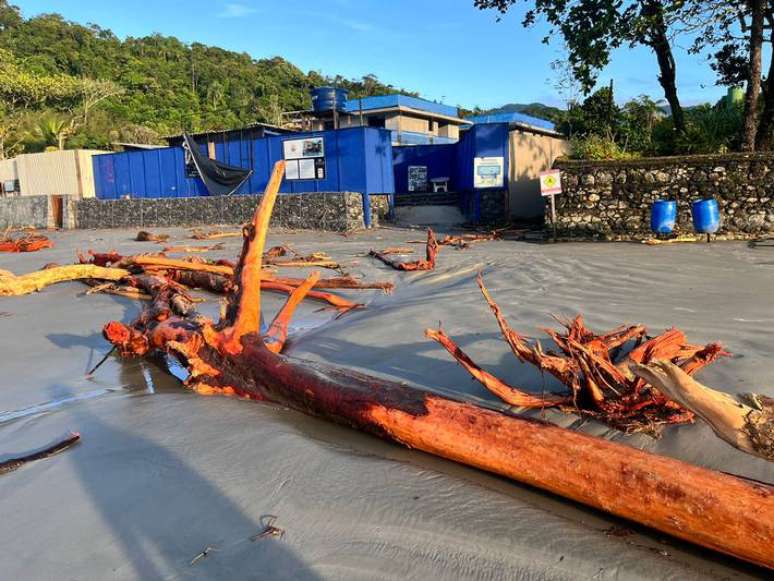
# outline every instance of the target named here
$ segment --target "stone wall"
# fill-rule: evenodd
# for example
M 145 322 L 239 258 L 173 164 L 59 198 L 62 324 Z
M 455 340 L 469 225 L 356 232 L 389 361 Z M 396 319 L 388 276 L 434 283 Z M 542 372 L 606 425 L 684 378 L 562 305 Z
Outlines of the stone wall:
M 390 216 L 390 194 L 372 194 L 370 197 L 372 227 L 377 227 L 381 224 L 389 220 Z
M 116 200 L 105 200 L 89 199 L 76 201 L 74 211 L 75 228 L 116 228 L 194 226 L 204 226 L 216 224 L 241 224 L 250 220 L 261 196 L 251 196 L 235 195 L 161 199 L 139 198 Z M 277 228 L 298 229 L 310 229 L 347 232 L 364 228 L 362 194 L 348 192 L 332 193 L 279 194 L 270 225 Z
M 682 156 L 622 161 L 557 161 L 553 166 L 562 170 L 563 193 L 556 196 L 558 236 L 565 238 L 589 238 L 615 240 L 650 238 L 650 216 L 652 203 L 659 199 L 675 199 L 678 203 L 677 233 L 693 233 L 690 206 L 694 200 L 710 197 L 717 199 L 721 211 L 722 223 L 718 238 L 751 238 L 774 232 L 774 153 L 761 154 L 737 154 L 702 156 Z M 546 203 L 546 224 L 550 226 L 550 205 Z
M 43 229 L 54 226 L 48 196 L 44 195 L 36 196 L 17 196 L 0 198 L 0 229 L 31 227 Z

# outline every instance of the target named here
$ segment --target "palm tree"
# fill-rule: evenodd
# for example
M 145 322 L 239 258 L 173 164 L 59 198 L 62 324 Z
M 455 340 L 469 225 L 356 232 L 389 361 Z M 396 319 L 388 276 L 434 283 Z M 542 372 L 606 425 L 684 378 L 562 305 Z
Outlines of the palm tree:
M 32 130 L 32 135 L 43 144 L 46 150 L 55 148 L 59 150 L 63 150 L 67 139 L 71 133 L 72 129 L 72 124 L 70 120 L 63 116 L 58 114 L 49 112 L 44 114 L 35 121 Z

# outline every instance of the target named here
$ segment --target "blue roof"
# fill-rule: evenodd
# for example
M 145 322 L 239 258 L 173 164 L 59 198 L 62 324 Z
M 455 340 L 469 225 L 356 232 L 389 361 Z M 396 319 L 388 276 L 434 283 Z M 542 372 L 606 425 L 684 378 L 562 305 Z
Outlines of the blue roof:
M 530 125 L 534 127 L 552 131 L 556 131 L 555 124 L 547 120 L 516 112 L 504 112 L 495 114 L 472 116 L 465 119 L 477 124 L 488 123 L 514 123 L 524 125 Z
M 401 106 L 452 117 L 458 117 L 458 109 L 455 107 L 418 98 L 404 95 L 393 94 L 346 100 L 345 111 L 352 113 L 356 113 L 361 110 L 366 111 L 376 109 L 393 108 Z

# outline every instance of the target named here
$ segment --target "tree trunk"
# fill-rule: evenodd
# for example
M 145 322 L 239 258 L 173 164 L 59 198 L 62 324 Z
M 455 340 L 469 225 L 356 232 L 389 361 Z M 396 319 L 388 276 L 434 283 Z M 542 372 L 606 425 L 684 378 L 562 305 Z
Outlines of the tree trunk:
M 513 479 L 657 529 L 686 540 L 770 568 L 774 567 L 774 518 L 774 490 L 771 486 L 695 466 L 543 422 L 485 408 L 351 370 L 285 356 L 268 347 L 260 331 L 261 260 L 269 219 L 280 183 L 272 178 L 251 225 L 244 229 L 245 240 L 226 314 L 218 325 L 192 312 L 185 314 L 175 307 L 173 286 L 150 289 L 157 294 L 154 310 L 147 310 L 131 327 L 115 321 L 106 324 L 103 333 L 122 355 L 143 355 L 157 349 L 177 356 L 191 373 L 186 385 L 201 393 L 224 393 L 274 402 L 420 450 Z M 286 325 L 290 314 L 274 319 L 278 325 Z M 282 175 L 281 161 L 273 176 Z M 154 318 L 153 311 L 164 314 Z
M 660 72 L 658 79 L 664 91 L 665 97 L 670 106 L 674 127 L 677 133 L 685 133 L 685 123 L 684 114 L 678 96 L 676 84 L 676 66 L 667 32 L 667 27 L 664 18 L 662 2 L 654 0 L 648 0 L 643 9 L 643 13 L 651 22 L 648 43 L 656 54 Z
M 774 58 L 772 58 L 763 90 L 764 106 L 759 122 L 756 140 L 756 150 L 763 151 L 771 150 L 774 143 Z M 774 31 L 771 32 L 770 43 L 774 47 Z
M 749 51 L 748 74 L 741 141 L 741 151 L 754 151 L 756 144 L 756 135 L 758 127 L 758 101 L 761 89 L 762 57 L 763 32 L 765 13 L 764 8 L 765 0 L 750 0 L 751 24 L 749 42 Z

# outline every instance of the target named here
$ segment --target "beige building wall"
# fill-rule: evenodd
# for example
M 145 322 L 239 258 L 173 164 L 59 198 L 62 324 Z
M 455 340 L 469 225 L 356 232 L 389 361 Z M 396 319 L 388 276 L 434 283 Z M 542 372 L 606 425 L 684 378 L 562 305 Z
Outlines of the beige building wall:
M 8 159 L 0 160 L 0 183 L 10 180 L 14 180 L 18 179 L 18 176 L 15 157 L 14 159 Z
M 398 130 L 403 131 L 414 132 L 428 134 L 429 132 L 429 124 L 428 120 L 409 116 L 402 113 L 399 117 L 399 125 Z
M 65 150 L 21 155 L 16 158 L 21 194 L 26 195 L 67 195 L 79 197 L 95 197 L 92 157 L 103 152 L 95 150 Z
M 509 132 L 509 172 L 510 210 L 511 216 L 522 218 L 536 218 L 543 216 L 545 202 L 540 193 L 539 181 L 538 176 L 540 172 L 551 168 L 556 158 L 569 153 L 569 143 L 563 139 L 546 135 L 538 134 L 516 129 Z
M 438 136 L 450 138 L 455 139 L 459 139 L 459 134 L 460 130 L 458 125 L 448 124 L 440 125 L 438 129 Z

